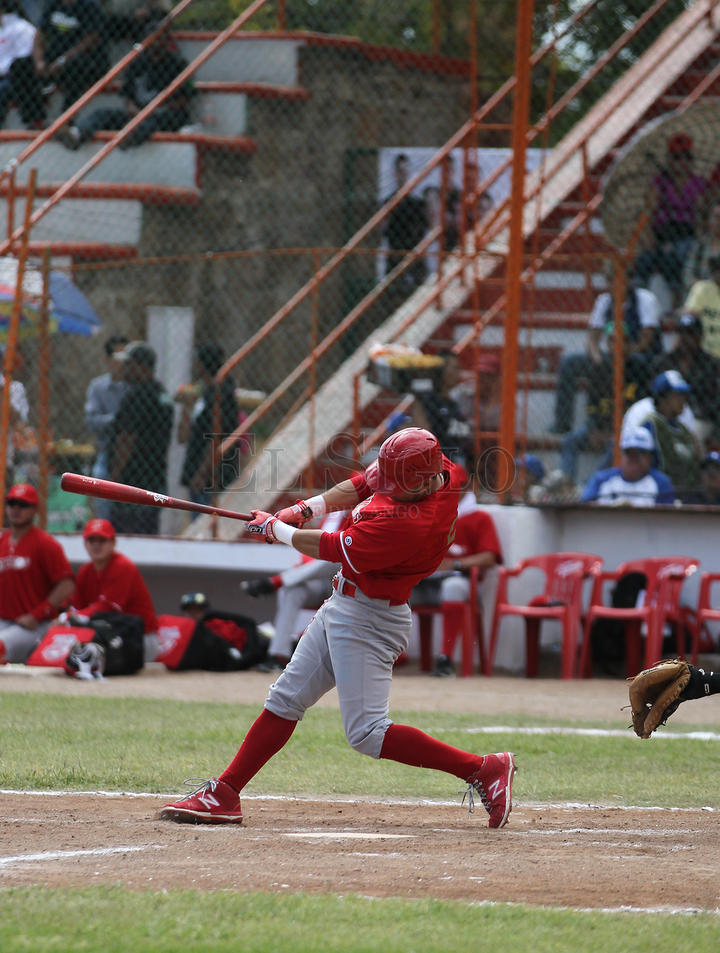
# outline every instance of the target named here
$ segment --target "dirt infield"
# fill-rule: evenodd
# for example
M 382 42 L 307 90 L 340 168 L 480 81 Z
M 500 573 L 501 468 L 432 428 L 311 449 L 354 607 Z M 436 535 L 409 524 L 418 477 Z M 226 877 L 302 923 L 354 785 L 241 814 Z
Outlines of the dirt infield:
M 122 883 L 133 889 L 185 888 L 359 893 L 370 896 L 427 897 L 464 900 L 511 901 L 588 908 L 653 908 L 717 910 L 720 906 L 720 836 L 717 811 L 516 804 L 508 828 L 491 832 L 481 805 L 472 816 L 458 803 L 349 799 L 251 797 L 243 801 L 245 822 L 236 828 L 176 825 L 157 819 L 165 797 L 79 794 L 0 794 L 4 822 L 0 862 L 0 885 L 43 884 L 54 886 Z M 555 679 L 534 682 L 513 678 L 440 681 L 409 673 L 396 676 L 392 700 L 394 709 L 462 710 L 483 713 L 523 712 L 572 718 L 606 707 L 612 719 L 626 700 L 624 682 L 563 683 Z M 138 677 L 89 686 L 47 673 L 34 677 L 6 672 L 0 678 L 0 691 L 53 691 L 121 697 L 131 695 L 262 702 L 270 677 L 256 673 L 228 676 L 188 673 L 178 676 L 148 670 Z M 702 716 L 715 717 L 718 706 L 709 706 Z
M 359 893 L 368 896 L 510 901 L 556 906 L 617 908 L 716 909 L 720 904 L 717 872 L 720 862 L 717 812 L 600 809 L 517 805 L 509 826 L 500 831 L 488 830 L 483 808 L 470 817 L 459 805 L 254 798 L 244 801 L 246 819 L 240 827 L 181 826 L 156 819 L 164 798 L 73 795 L 64 796 L 5 795 L 0 798 L 5 822 L 0 871 L 1 885 L 35 884 L 73 886 L 121 883 L 132 889 L 217 889 Z

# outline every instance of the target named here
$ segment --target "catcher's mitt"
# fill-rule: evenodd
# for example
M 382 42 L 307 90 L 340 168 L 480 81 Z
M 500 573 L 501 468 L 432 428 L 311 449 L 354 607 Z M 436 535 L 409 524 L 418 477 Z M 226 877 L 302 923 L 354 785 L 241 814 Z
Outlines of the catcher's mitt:
M 691 679 L 691 667 L 684 661 L 679 659 L 663 660 L 636 675 L 633 679 L 629 679 L 629 696 L 634 731 L 641 738 L 647 739 L 658 726 L 665 723 L 685 698 L 679 698 Z

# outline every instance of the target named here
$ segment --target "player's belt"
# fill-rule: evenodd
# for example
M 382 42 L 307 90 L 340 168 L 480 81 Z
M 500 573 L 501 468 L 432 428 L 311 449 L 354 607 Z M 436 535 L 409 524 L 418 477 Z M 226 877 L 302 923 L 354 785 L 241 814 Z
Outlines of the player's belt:
M 363 599 L 367 599 L 372 602 L 379 602 L 386 603 L 390 606 L 405 605 L 404 601 L 377 599 L 368 596 L 355 584 L 351 582 L 341 575 L 338 574 L 333 577 L 332 584 L 334 589 L 341 595 L 351 598 L 359 597 Z

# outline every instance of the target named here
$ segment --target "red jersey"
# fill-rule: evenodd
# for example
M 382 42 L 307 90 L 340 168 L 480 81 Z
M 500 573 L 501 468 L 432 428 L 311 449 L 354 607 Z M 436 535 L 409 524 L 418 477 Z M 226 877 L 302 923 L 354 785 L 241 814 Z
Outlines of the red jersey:
M 455 538 L 448 551 L 449 556 L 458 558 L 488 551 L 496 555 L 498 565 L 503 562 L 502 552 L 494 522 L 489 514 L 479 509 L 466 513 L 459 517 L 456 525 Z
M 321 536 L 319 557 L 328 561 L 341 563 L 343 576 L 357 585 L 368 597 L 400 602 L 406 601 L 415 585 L 436 570 L 453 541 L 460 493 L 466 474 L 459 467 L 443 456 L 445 483 L 440 489 L 419 501 L 397 501 L 386 495 L 375 492 L 364 499 L 352 511 L 352 525 L 336 533 L 325 533 Z M 351 478 L 360 496 L 371 491 L 363 475 Z
M 129 558 L 118 552 L 114 552 L 107 567 L 101 572 L 97 571 L 91 562 L 84 565 L 78 571 L 72 603 L 78 613 L 90 616 L 99 612 L 118 612 L 139 616 L 144 620 L 146 633 L 157 631 L 158 623 L 151 596 L 138 568 Z
M 0 533 L 0 619 L 11 620 L 36 609 L 44 602 L 55 585 L 63 579 L 73 579 L 73 572 L 61 545 L 53 536 L 36 527 L 32 527 L 16 544 L 12 543 L 10 529 Z

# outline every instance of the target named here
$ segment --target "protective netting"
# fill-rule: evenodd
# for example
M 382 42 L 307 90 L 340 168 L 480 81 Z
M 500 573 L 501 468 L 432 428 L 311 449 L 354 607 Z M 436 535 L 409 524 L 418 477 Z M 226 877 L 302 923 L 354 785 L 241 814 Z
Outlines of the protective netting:
M 9 396 L 6 487 L 11 480 L 47 481 L 49 527 L 76 530 L 91 504 L 61 495 L 57 483 L 62 470 L 79 470 L 206 502 L 220 499 L 242 510 L 317 491 L 369 460 L 388 431 L 411 422 L 431 427 L 476 477 L 484 499 L 575 502 L 596 470 L 624 464 L 619 444 L 622 413 L 642 398 L 651 401 L 634 413 L 652 443 L 625 447 L 625 456 L 665 471 L 685 502 L 716 503 L 718 426 L 720 288 L 713 278 L 713 253 L 720 250 L 720 209 L 714 214 L 720 146 L 716 137 L 717 50 L 710 2 L 536 4 L 523 220 L 510 216 L 515 21 L 505 3 L 399 2 L 392 4 L 258 3 L 256 12 L 186 76 L 183 71 L 250 3 L 229 7 L 189 4 L 172 25 L 135 58 L 13 172 L 11 160 L 32 148 L 39 134 L 12 102 L 0 140 L 6 257 L 19 257 L 31 168 L 37 172 L 28 250 L 37 285 L 27 292 L 18 333 L 26 404 Z M 130 512 L 114 512 L 122 531 L 211 534 L 210 521 L 170 512 L 136 525 Z M 666 486 L 633 470 L 602 490 L 609 502 L 652 502 Z M 517 363 L 517 386 L 508 390 L 507 281 L 523 283 L 517 340 L 508 343 Z M 149 30 L 114 21 L 108 62 L 117 64 Z M 506 272 L 510 235 L 523 229 L 524 259 L 520 276 Z M 511 445 L 500 450 L 502 399 L 517 404 Z M 679 430 L 670 401 L 685 401 L 673 369 L 688 384 L 688 433 Z M 119 128 L 170 82 L 177 86 L 133 128 Z M 41 332 L 43 253 L 49 281 L 49 338 Z M 60 114 L 62 89 L 45 90 L 45 126 Z M 503 487 L 497 484 L 499 453 L 520 461 Z M 0 290 L 7 327 L 15 293 L 10 271 Z M 146 71 L 155 44 L 169 61 L 160 78 Z M 118 360 L 107 353 L 136 340 L 149 345 Z M 52 196 L 73 175 L 78 181 L 58 200 Z M 657 211 L 659 196 L 672 211 Z

